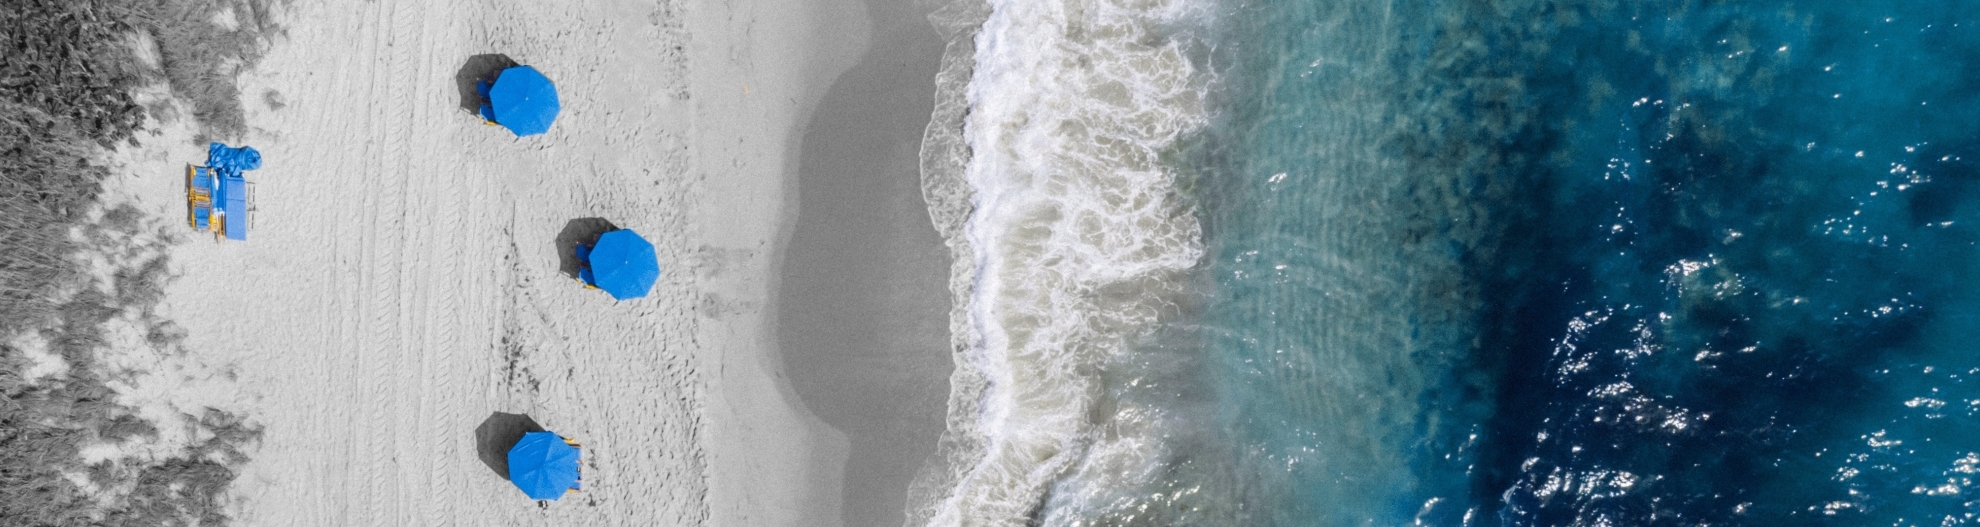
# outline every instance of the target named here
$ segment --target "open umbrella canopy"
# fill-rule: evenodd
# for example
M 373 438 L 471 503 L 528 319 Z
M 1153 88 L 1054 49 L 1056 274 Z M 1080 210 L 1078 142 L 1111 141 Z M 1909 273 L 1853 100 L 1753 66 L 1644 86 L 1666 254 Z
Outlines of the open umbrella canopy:
M 588 255 L 591 269 L 592 284 L 612 295 L 616 300 L 627 300 L 644 297 L 648 294 L 660 274 L 653 245 L 630 229 L 622 229 L 603 234 Z
M 508 453 L 509 479 L 531 498 L 539 500 L 555 500 L 561 497 L 579 481 L 579 471 L 580 451 L 564 441 L 562 437 L 551 431 L 528 432 Z
M 489 109 L 495 122 L 509 129 L 519 137 L 546 133 L 561 109 L 555 86 L 549 79 L 530 66 L 514 66 L 501 71 L 492 86 L 488 89 Z

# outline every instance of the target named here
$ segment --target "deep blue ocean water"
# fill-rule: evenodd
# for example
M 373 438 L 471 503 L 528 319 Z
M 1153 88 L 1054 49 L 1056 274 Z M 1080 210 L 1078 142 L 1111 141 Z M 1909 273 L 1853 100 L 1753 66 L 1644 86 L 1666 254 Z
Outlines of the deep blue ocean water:
M 1045 24 L 1069 41 L 1119 31 L 1130 52 L 1071 60 L 1052 80 L 1118 57 L 1137 65 L 1092 82 L 992 84 L 986 77 L 1024 68 L 1021 29 L 979 42 L 972 108 L 990 109 L 1015 86 L 1114 104 L 1095 114 L 995 113 L 972 117 L 973 184 L 999 198 L 978 198 L 974 238 L 983 270 L 971 312 L 987 336 L 975 368 L 992 372 L 982 425 L 990 453 L 949 503 L 957 524 L 1144 525 L 1970 525 L 1980 519 L 1980 167 L 1980 2 L 1437 1 L 1287 2 L 1091 2 L 1111 18 Z M 1092 186 L 1095 196 L 1023 209 L 1015 195 L 1062 196 Z M 970 497 L 1009 499 L 1010 508 L 972 508 Z M 1142 97 L 1138 84 L 1164 80 L 1179 79 Z M 1128 109 L 1182 108 L 1153 118 Z M 1024 289 L 1045 275 L 1066 285 Z M 1189 67 L 1147 67 L 1168 56 Z

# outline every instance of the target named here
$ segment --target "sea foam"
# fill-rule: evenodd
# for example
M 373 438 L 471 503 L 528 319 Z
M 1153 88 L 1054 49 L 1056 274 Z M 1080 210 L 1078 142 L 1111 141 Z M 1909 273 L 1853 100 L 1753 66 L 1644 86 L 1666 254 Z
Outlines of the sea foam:
M 1101 367 L 1173 309 L 1184 271 L 1196 264 L 1203 252 L 1199 222 L 1175 194 L 1175 172 L 1163 162 L 1164 153 L 1205 123 L 1206 75 L 1189 59 L 1189 29 L 1202 8 L 1187 1 L 1089 0 L 1051 3 L 995 1 L 975 36 L 972 74 L 965 90 L 969 110 L 959 137 L 969 149 L 961 174 L 968 186 L 970 212 L 954 243 L 968 247 L 969 285 L 962 293 L 967 331 L 959 368 L 983 379 L 981 391 L 958 390 L 956 403 L 973 422 L 951 424 L 974 437 L 949 440 L 975 451 L 949 454 L 954 481 L 926 511 L 931 525 L 1022 525 L 1037 518 L 1051 488 L 1068 477 L 1128 476 L 1155 463 L 1145 458 L 1160 450 L 1154 423 L 1161 414 L 1118 411 L 1105 417 L 1109 429 L 1096 431 Z

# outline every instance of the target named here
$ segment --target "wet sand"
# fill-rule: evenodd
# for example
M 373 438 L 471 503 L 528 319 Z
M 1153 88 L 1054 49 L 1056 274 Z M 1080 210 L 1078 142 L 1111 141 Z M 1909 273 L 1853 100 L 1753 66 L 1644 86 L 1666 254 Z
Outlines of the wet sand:
M 944 46 L 926 15 L 930 8 L 905 0 L 866 0 L 865 7 L 873 26 L 872 40 L 857 63 L 830 87 L 796 141 L 800 148 L 795 174 L 797 208 L 777 288 L 776 333 L 785 373 L 803 406 L 837 432 L 831 450 L 821 453 L 822 461 L 838 465 L 837 491 L 814 498 L 836 502 L 845 526 L 895 526 L 904 522 L 908 486 L 931 455 L 943 429 L 951 363 L 948 330 L 950 306 L 948 252 L 931 223 L 922 195 L 918 163 L 921 138 L 933 107 L 934 78 Z

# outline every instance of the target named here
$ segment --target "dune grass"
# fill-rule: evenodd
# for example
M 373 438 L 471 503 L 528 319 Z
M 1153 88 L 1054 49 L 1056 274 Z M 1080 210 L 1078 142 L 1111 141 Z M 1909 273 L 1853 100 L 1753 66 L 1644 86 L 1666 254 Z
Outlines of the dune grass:
M 205 136 L 195 140 L 237 138 L 246 131 L 241 95 L 235 80 L 238 74 L 259 59 L 269 39 L 281 35 L 281 29 L 273 22 L 269 0 L 120 0 L 139 7 L 136 28 L 151 36 L 159 59 L 157 74 L 162 75 L 176 97 L 190 104 L 194 118 L 201 126 Z M 231 28 L 215 23 L 216 18 L 231 20 Z
M 231 467 L 247 460 L 241 450 L 259 435 L 238 416 L 212 409 L 191 418 L 207 437 L 181 455 L 154 461 L 110 460 L 86 466 L 80 454 L 83 446 L 158 436 L 157 427 L 118 403 L 96 358 L 107 351 L 104 324 L 133 312 L 148 314 L 148 345 L 179 349 L 179 330 L 149 314 L 170 277 L 163 250 L 106 250 L 103 243 L 144 238 L 146 223 L 138 210 L 101 204 L 101 183 L 110 173 L 95 162 L 106 148 L 133 141 L 151 113 L 132 98 L 134 88 L 163 81 L 189 109 L 205 137 L 238 138 L 246 129 L 235 75 L 255 62 L 270 35 L 278 35 L 265 0 L 12 0 L 0 13 L 0 517 L 13 526 L 150 525 L 219 525 L 227 523 L 223 498 L 235 475 Z M 68 366 L 66 373 L 48 378 L 28 379 L 30 359 L 19 338 L 31 335 Z M 90 251 L 111 256 L 110 287 L 102 287 L 83 256 Z

